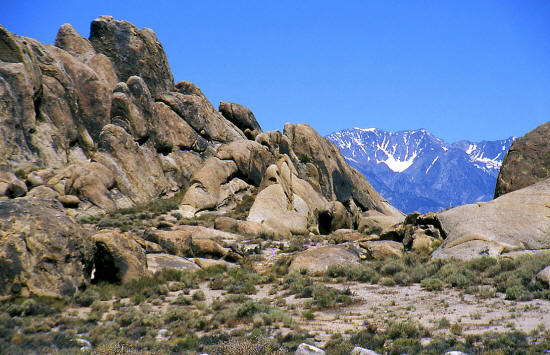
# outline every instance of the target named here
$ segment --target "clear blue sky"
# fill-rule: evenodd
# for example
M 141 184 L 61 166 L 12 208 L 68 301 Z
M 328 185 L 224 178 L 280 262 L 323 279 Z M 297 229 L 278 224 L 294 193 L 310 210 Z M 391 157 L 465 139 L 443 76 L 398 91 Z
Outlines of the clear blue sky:
M 259 1 L 95 1 L 7 1 L 1 6 L 0 23 L 15 33 L 36 38 L 45 43 L 53 43 L 58 29 L 64 23 L 71 23 L 83 36 L 88 37 L 91 20 L 103 14 L 130 21 L 139 27 L 152 27 L 165 48 L 176 81 L 188 80 L 197 84 L 217 108 L 219 100 L 238 102 L 251 108 L 265 130 L 282 129 L 285 122 L 308 123 L 323 134 L 349 127 L 374 127 L 391 130 L 425 128 L 447 141 L 493 139 L 522 135 L 550 118 L 550 1 L 536 0 L 524 1 L 444 0 L 422 1 L 301 1 L 297 0 Z

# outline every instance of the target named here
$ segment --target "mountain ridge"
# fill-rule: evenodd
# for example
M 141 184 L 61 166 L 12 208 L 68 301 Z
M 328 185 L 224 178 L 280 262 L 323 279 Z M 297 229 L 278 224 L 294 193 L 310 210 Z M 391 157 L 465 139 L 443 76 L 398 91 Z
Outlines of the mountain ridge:
M 337 145 L 350 164 L 364 175 L 381 194 L 392 204 L 406 213 L 417 211 L 421 212 L 436 211 L 457 205 L 490 200 L 493 195 L 499 168 L 515 137 L 492 141 L 484 140 L 477 142 L 466 140 L 449 143 L 434 135 L 424 128 L 393 132 L 375 128 L 361 128 L 356 127 L 333 132 L 325 137 Z

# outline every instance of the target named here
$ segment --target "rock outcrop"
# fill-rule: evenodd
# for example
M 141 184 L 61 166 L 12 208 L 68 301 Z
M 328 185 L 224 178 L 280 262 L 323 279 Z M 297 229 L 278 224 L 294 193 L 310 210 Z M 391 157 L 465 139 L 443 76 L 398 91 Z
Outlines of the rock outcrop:
M 442 245 L 431 255 L 435 258 L 453 258 L 466 260 L 484 255 L 497 256 L 516 251 L 546 249 L 550 248 L 550 216 L 549 212 L 550 198 L 550 178 L 541 182 L 519 190 L 505 194 L 490 202 L 465 205 L 450 209 L 436 215 L 446 238 Z
M 0 294 L 8 294 L 56 296 L 72 295 L 80 288 L 85 287 L 90 280 L 90 275 L 94 265 L 95 245 L 89 235 L 76 221 L 65 214 L 61 204 L 51 201 L 19 198 L 0 202 Z
M 119 80 L 125 81 L 134 75 L 141 76 L 154 95 L 174 90 L 174 81 L 165 52 L 155 33 L 149 28 L 140 29 L 128 22 L 115 20 L 109 16 L 102 16 L 92 22 L 90 33 L 90 41 L 96 52 L 106 55 L 112 62 Z
M 7 235 L 0 262 L 6 265 L 0 293 L 21 292 L 41 294 L 69 294 L 88 283 L 95 263 L 96 280 L 123 282 L 141 277 L 156 267 L 147 264 L 145 253 L 168 253 L 190 257 L 205 256 L 236 261 L 242 256 L 222 241 L 231 234 L 202 227 L 179 226 L 149 231 L 149 241 L 114 230 L 94 233 L 93 240 L 69 216 L 80 218 L 137 206 L 185 190 L 177 216 L 195 218 L 206 212 L 225 213 L 249 202 L 241 219 L 221 219 L 216 222 L 219 228 L 255 236 L 289 236 L 357 228 L 362 213 L 369 210 L 401 220 L 404 216 L 388 204 L 358 172 L 349 167 L 336 147 L 306 125 L 287 125 L 283 134 L 278 131 L 263 132 L 251 110 L 236 103 L 221 102 L 218 111 L 193 82 L 181 81 L 175 84 L 163 49 L 154 32 L 103 15 L 92 22 L 89 40 L 83 37 L 68 23 L 59 29 L 54 45 L 45 45 L 33 39 L 14 35 L 0 25 L 0 192 L 0 203 L 7 204 L 0 214 L 8 210 L 23 217 L 8 220 L 1 230 Z M 20 221 L 30 228 L 33 238 L 53 241 L 60 255 L 53 255 L 47 243 L 39 248 L 45 256 L 41 260 L 21 246 L 27 232 L 19 232 Z M 29 227 L 35 219 L 58 223 L 52 230 Z M 31 215 L 34 207 L 39 215 Z
M 529 186 L 550 177 L 550 146 L 549 142 L 550 134 L 550 121 L 539 126 L 522 137 L 515 140 L 509 150 L 504 159 L 498 175 L 495 191 L 495 198 L 507 193 Z

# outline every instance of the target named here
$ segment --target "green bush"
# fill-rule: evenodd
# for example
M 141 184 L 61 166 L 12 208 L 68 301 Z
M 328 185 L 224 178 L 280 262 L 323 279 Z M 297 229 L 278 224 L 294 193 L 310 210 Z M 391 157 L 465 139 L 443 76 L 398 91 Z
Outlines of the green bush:
M 429 291 L 439 291 L 443 289 L 443 283 L 440 279 L 431 277 L 433 278 L 427 278 L 422 280 L 421 283 L 421 287 L 422 287 Z

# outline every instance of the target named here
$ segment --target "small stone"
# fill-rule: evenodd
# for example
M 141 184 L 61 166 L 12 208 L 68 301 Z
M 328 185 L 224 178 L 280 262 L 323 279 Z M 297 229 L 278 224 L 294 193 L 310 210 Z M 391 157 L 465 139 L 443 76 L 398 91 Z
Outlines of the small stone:
M 379 355 L 379 354 L 372 350 L 363 348 L 361 347 L 356 347 L 351 351 L 350 355 Z
M 314 346 L 305 343 L 301 343 L 298 347 L 295 353 L 295 355 L 308 355 L 321 354 L 319 355 L 325 354 L 325 351 Z
M 63 195 L 58 197 L 59 202 L 61 202 L 64 207 L 69 208 L 76 208 L 80 205 L 80 200 L 77 196 L 73 195 Z

